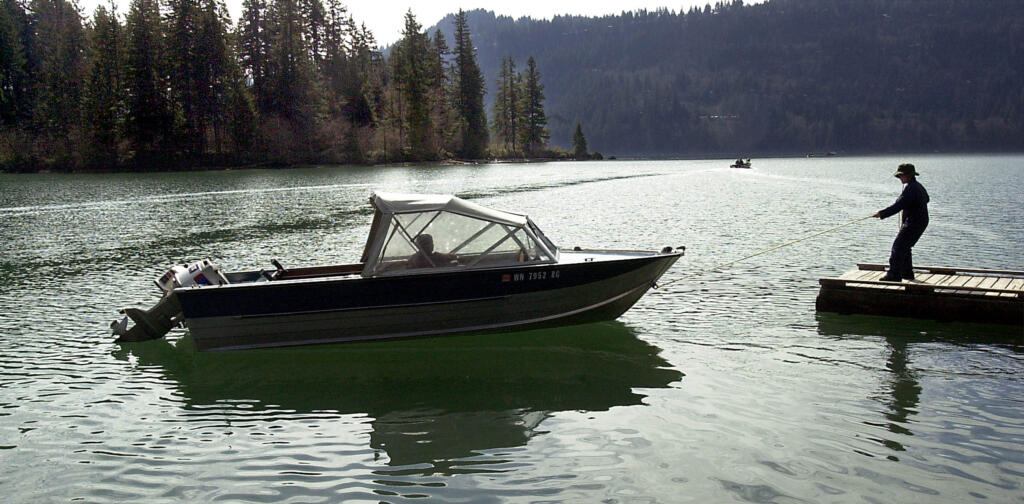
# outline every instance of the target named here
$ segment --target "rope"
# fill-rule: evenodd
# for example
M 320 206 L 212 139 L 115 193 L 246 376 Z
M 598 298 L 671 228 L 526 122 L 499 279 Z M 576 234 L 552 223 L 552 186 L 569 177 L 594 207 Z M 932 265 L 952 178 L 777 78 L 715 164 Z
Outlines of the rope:
M 681 277 L 660 285 L 655 284 L 655 288 L 663 288 L 679 281 L 691 278 L 732 265 L 739 262 L 761 255 L 783 248 L 820 236 L 873 217 L 875 215 L 868 215 L 839 225 L 823 231 L 806 236 L 766 249 L 751 254 L 735 260 L 713 266 L 710 268 L 698 271 Z

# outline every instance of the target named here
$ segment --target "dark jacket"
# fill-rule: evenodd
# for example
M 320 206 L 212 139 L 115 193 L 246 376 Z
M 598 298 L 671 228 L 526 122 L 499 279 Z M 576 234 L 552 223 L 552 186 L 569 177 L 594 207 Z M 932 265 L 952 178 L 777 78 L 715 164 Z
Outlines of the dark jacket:
M 909 181 L 905 186 L 901 194 L 894 203 L 894 204 L 880 211 L 879 215 L 883 219 L 902 211 L 902 223 L 903 227 L 923 228 L 927 226 L 929 221 L 927 206 L 929 199 L 928 193 L 925 189 L 915 178 Z

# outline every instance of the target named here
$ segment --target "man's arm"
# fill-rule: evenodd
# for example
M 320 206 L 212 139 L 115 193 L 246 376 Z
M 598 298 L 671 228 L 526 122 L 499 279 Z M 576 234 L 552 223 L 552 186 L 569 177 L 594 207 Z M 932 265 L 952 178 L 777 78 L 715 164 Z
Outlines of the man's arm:
M 903 210 L 910 202 L 912 195 L 908 184 L 903 190 L 900 195 L 894 203 L 888 207 L 877 212 L 872 216 L 882 219 L 884 219 L 896 214 Z

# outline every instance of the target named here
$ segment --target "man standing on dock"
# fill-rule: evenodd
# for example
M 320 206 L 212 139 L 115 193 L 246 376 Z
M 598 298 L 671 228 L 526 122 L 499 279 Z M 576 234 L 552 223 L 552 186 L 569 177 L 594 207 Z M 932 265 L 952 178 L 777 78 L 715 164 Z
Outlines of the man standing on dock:
M 893 243 L 889 260 L 889 270 L 881 280 L 890 281 L 913 280 L 912 258 L 911 249 L 917 242 L 928 225 L 929 219 L 927 208 L 929 197 L 925 189 L 916 179 L 917 173 L 913 164 L 905 163 L 900 165 L 894 174 L 904 185 L 904 189 L 893 205 L 877 212 L 872 216 L 883 219 L 902 211 L 902 219 L 900 229 Z

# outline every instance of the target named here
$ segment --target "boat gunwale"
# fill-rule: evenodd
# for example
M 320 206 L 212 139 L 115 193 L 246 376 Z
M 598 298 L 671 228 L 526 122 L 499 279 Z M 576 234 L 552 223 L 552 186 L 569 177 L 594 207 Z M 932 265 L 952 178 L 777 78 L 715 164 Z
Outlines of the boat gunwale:
M 684 255 L 683 251 L 662 252 L 647 250 L 626 250 L 582 249 L 562 252 L 567 255 L 591 253 L 597 255 L 590 261 L 567 261 L 532 263 L 519 263 L 508 265 L 497 265 L 473 268 L 457 267 L 431 268 L 400 275 L 381 275 L 366 277 L 358 273 L 329 274 L 322 276 L 311 276 L 299 278 L 287 278 L 278 280 L 256 281 L 215 285 L 198 285 L 175 288 L 172 292 L 176 294 L 223 289 L 251 289 L 300 284 L 394 280 L 408 278 L 421 278 L 427 276 L 457 275 L 501 271 L 539 269 L 548 269 L 586 264 L 606 263 L 672 256 L 679 257 Z M 248 274 L 258 275 L 263 270 L 252 270 L 248 271 L 226 272 L 233 275 Z M 328 268 L 349 266 L 349 263 L 340 265 L 314 266 L 310 268 Z M 629 254 L 638 254 L 630 257 L 610 255 L 608 254 Z

